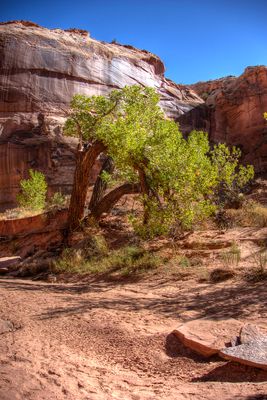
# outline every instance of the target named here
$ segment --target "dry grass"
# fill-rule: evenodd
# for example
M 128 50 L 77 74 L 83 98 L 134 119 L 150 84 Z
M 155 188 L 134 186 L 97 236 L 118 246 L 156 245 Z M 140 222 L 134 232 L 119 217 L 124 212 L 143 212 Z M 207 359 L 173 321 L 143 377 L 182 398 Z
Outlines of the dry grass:
M 43 213 L 38 210 L 38 211 L 29 210 L 24 208 L 15 208 L 13 209 L 9 209 L 2 213 L 0 213 L 0 220 L 5 220 L 18 219 L 30 217 Z
M 264 206 L 256 202 L 252 201 L 249 201 L 244 204 L 242 208 L 238 209 L 231 209 L 226 211 L 226 218 L 228 222 L 231 227 L 237 226 L 248 227 L 267 227 L 267 207 Z
M 100 235 L 91 238 L 88 242 L 87 246 L 81 249 L 77 249 L 69 248 L 64 250 L 61 256 L 54 264 L 53 270 L 58 273 L 65 272 L 77 274 L 110 275 L 108 276 L 119 277 L 141 274 L 149 270 L 157 268 L 161 262 L 161 258 L 153 253 L 146 250 L 141 247 L 135 246 L 126 246 L 116 250 L 109 250 L 104 238 Z

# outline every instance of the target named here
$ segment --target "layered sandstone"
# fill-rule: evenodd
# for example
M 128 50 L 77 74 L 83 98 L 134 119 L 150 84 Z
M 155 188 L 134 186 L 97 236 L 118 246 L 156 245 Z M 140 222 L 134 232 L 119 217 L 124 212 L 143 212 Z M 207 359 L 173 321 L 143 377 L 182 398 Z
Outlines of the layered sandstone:
M 169 117 L 176 118 L 204 101 L 193 90 L 176 84 L 164 78 L 164 65 L 158 57 L 144 50 L 138 50 L 133 47 L 101 42 L 92 39 L 86 31 L 71 29 L 64 31 L 58 29 L 50 30 L 29 22 L 17 21 L 0 25 L 0 153 L 0 183 L 1 187 L 0 204 L 10 205 L 15 199 L 20 179 L 26 175 L 27 170 L 31 167 L 44 171 L 48 179 L 51 190 L 70 190 L 73 175 L 74 157 L 72 150 L 76 144 L 65 140 L 62 135 L 62 128 L 65 117 L 65 112 L 73 95 L 79 93 L 90 95 L 106 94 L 111 90 L 134 84 L 156 88 L 161 97 L 161 106 Z

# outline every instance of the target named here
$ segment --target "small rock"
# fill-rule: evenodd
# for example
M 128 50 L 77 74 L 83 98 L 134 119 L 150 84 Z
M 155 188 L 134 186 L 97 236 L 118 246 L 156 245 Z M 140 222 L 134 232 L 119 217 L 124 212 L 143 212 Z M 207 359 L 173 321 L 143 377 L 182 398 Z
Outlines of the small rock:
M 7 333 L 5 332 L 10 332 L 14 330 L 14 326 L 12 322 L 8 320 L 4 320 L 0 319 L 0 334 Z

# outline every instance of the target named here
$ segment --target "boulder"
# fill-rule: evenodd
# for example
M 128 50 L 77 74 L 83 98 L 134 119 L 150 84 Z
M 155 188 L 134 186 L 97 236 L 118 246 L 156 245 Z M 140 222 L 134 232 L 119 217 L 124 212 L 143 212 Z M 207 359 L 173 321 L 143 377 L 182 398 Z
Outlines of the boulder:
M 183 344 L 203 356 L 209 357 L 218 353 L 222 349 L 228 345 L 231 345 L 231 341 L 238 336 L 242 325 L 243 324 L 234 319 L 225 319 L 203 318 L 202 319 L 198 319 L 187 322 L 179 326 L 173 333 L 180 339 Z

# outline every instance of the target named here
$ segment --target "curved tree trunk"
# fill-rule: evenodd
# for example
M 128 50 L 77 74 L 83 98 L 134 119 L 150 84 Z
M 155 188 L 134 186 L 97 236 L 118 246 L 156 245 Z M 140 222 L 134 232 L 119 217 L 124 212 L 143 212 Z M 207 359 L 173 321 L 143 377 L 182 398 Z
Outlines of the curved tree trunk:
M 101 170 L 94 185 L 93 191 L 89 204 L 88 209 L 92 212 L 97 205 L 103 197 L 105 192 L 107 188 L 107 183 L 106 181 L 102 179 L 101 175 L 103 171 L 110 173 L 114 172 L 114 165 L 113 161 L 111 157 L 107 157 L 104 162 L 102 166 Z
M 78 149 L 76 157 L 76 165 L 74 177 L 73 186 L 70 203 L 68 214 L 68 226 L 67 230 L 70 232 L 78 228 L 82 219 L 83 218 L 87 192 L 89 184 L 89 178 L 91 170 L 97 158 L 105 149 L 105 147 L 103 143 L 99 141 L 95 141 L 88 149 Z
M 149 217 L 149 208 L 148 203 L 149 199 L 151 196 L 151 192 L 144 169 L 139 167 L 136 167 L 136 168 L 138 172 L 140 182 L 141 192 L 143 196 L 143 204 L 144 210 L 143 223 L 144 225 L 148 223 Z
M 140 191 L 140 185 L 138 184 L 134 184 L 126 183 L 112 190 L 103 197 L 100 201 L 94 208 L 91 213 L 91 216 L 97 221 L 100 219 L 102 214 L 105 213 L 109 212 L 120 199 L 123 195 L 130 194 L 139 193 Z

